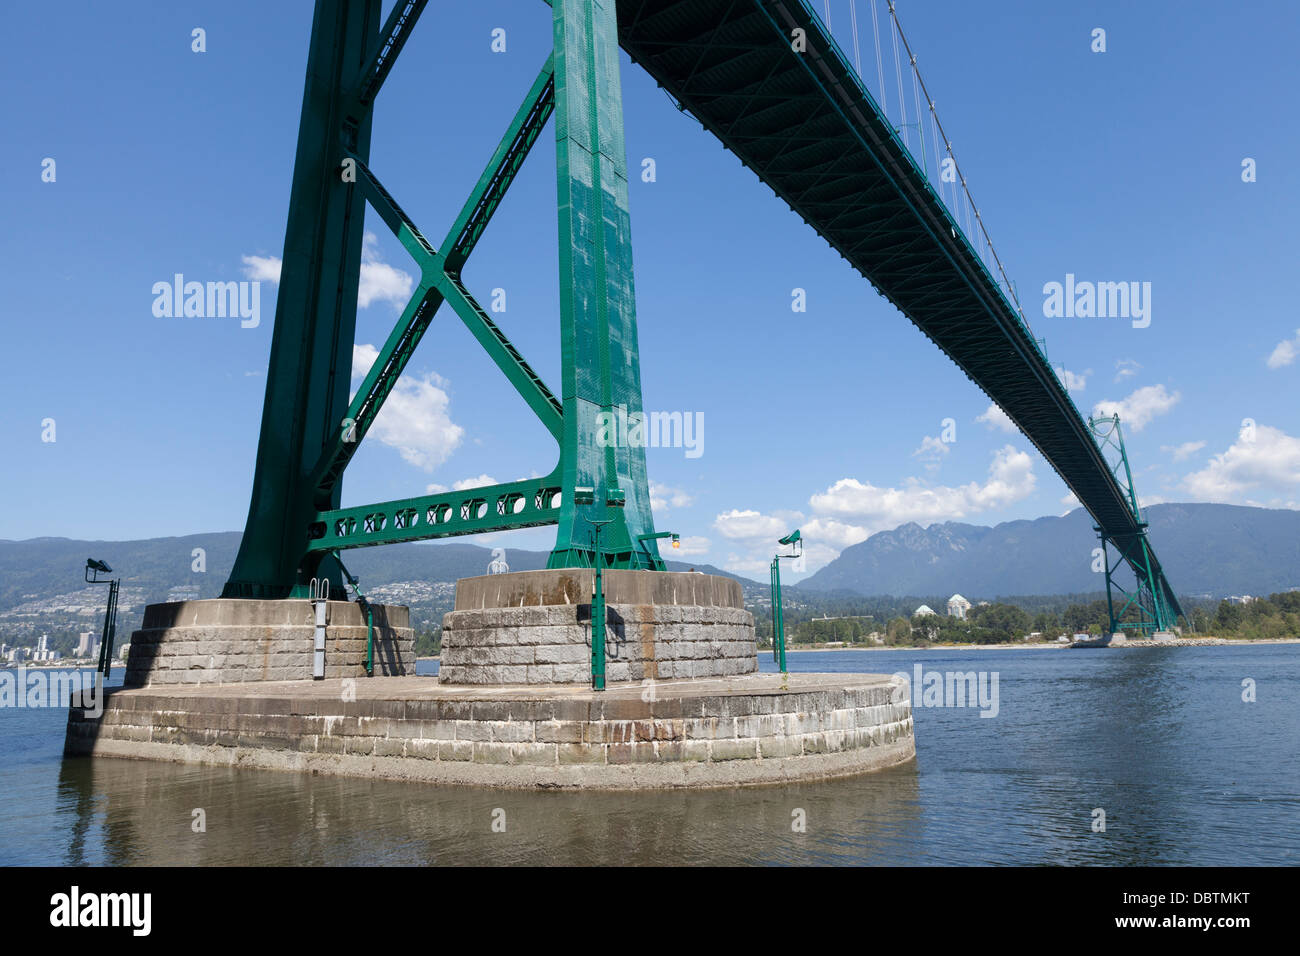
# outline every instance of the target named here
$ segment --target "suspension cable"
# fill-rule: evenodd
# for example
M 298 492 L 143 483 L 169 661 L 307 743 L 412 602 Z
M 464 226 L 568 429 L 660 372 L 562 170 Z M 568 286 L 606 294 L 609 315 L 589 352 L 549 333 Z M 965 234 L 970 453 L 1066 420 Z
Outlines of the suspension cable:
M 883 69 L 883 61 L 878 24 L 876 5 L 876 0 L 868 0 L 871 10 L 877 70 L 879 86 L 880 104 L 888 119 L 886 104 L 887 100 Z

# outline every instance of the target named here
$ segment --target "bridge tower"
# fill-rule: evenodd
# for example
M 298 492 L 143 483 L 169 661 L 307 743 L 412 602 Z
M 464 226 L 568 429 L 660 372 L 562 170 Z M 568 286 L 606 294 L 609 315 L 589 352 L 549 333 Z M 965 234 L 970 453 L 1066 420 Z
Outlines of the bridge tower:
M 379 0 L 316 0 L 261 429 L 247 526 L 224 597 L 305 597 L 312 578 L 325 578 L 343 594 L 340 549 L 554 524 L 559 528 L 548 566 L 663 569 L 652 519 L 643 445 L 608 440 L 607 415 L 626 421 L 642 414 L 617 29 L 613 0 L 552 0 L 553 48 L 441 244 L 432 244 L 370 169 L 372 106 L 428 0 L 399 0 L 382 26 Z M 558 462 L 541 478 L 347 508 L 341 506 L 341 476 L 440 307 L 448 304 L 558 443 Z M 555 117 L 563 386 L 558 395 L 545 384 L 460 280 L 463 267 L 552 113 Z M 421 267 L 418 286 L 353 399 L 348 399 L 365 208 L 369 204 Z M 598 559 L 592 521 L 602 527 Z
M 1108 417 L 1088 417 L 1089 426 L 1104 456 L 1112 460 L 1107 462 L 1123 492 L 1138 529 L 1137 533 L 1108 535 L 1100 526 L 1094 526 L 1102 546 L 1111 634 L 1124 627 L 1153 632 L 1172 631 L 1181 609 L 1148 542 L 1147 527 L 1134 488 L 1119 416 Z M 1126 564 L 1135 576 L 1135 584 L 1127 591 L 1115 578 L 1115 573 Z M 1125 620 L 1131 609 L 1136 612 L 1136 620 Z M 1111 548 L 1118 553 L 1112 563 Z

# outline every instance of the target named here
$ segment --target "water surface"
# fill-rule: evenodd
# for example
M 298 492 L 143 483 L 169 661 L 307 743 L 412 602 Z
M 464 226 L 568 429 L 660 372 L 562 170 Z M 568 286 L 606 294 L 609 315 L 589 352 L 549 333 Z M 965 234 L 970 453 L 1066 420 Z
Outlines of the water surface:
M 615 793 L 501 791 L 99 758 L 61 758 L 65 713 L 56 709 L 0 709 L 0 756 L 5 812 L 0 818 L 0 864 L 647 864 L 1300 864 L 1300 644 L 1115 650 L 954 650 L 796 653 L 788 656 L 791 672 L 824 672 L 967 671 L 998 673 L 998 716 L 982 719 L 977 708 L 916 708 L 917 760 L 904 766 L 848 780 L 717 791 Z M 1242 681 L 1255 680 L 1257 702 L 1242 702 Z M 1093 832 L 1095 809 L 1105 810 L 1105 832 Z M 192 832 L 197 809 L 204 810 L 206 833 Z

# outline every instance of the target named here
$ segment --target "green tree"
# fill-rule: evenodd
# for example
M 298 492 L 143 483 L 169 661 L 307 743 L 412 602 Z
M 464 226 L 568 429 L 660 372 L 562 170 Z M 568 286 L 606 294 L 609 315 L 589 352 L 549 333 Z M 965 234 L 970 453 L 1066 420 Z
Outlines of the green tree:
M 910 643 L 912 639 L 912 629 L 908 619 L 901 617 L 895 617 L 888 622 L 886 629 L 885 642 L 889 645 L 901 645 Z

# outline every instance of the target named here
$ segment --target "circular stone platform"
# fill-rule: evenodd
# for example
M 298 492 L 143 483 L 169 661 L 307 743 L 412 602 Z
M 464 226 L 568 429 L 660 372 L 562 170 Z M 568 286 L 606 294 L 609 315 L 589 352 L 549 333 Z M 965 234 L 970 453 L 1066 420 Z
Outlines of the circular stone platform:
M 450 684 L 590 684 L 591 675 L 591 601 L 594 573 L 591 569 L 552 569 L 480 576 L 458 580 L 454 609 L 443 618 L 440 681 Z M 739 580 L 695 572 L 608 570 L 603 573 L 606 612 L 606 677 L 608 684 L 630 681 L 726 677 L 758 671 L 753 616 L 745 609 Z
M 109 691 L 102 716 L 71 708 L 65 748 L 69 755 L 87 754 L 511 788 L 587 788 L 618 789 L 708 787 L 787 782 L 852 775 L 904 762 L 915 756 L 912 717 L 904 680 L 882 675 L 751 675 L 710 680 L 657 681 L 650 687 L 626 685 L 600 693 L 574 686 L 514 687 L 449 686 L 424 677 L 139 688 Z

